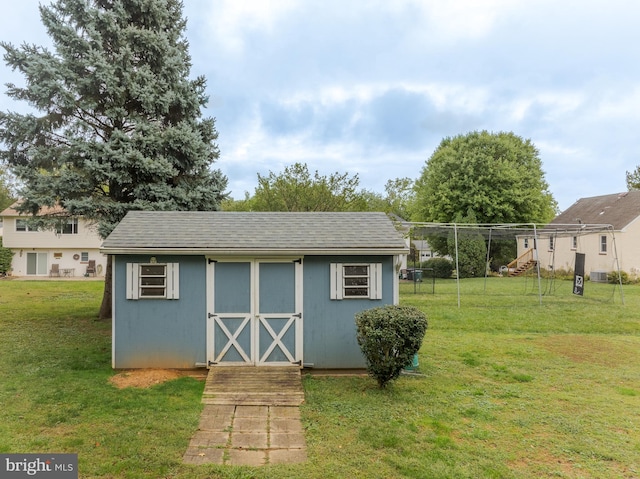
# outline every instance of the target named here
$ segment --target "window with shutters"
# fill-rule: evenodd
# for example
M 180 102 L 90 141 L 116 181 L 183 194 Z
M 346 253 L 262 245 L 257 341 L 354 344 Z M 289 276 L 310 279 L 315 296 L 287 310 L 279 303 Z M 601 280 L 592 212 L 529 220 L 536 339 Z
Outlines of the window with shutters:
M 331 278 L 331 299 L 337 300 L 348 299 L 382 299 L 382 263 L 332 263 L 330 268 Z
M 164 264 L 158 263 L 143 264 L 135 263 L 127 263 L 127 299 L 179 299 L 179 263 L 168 263 Z

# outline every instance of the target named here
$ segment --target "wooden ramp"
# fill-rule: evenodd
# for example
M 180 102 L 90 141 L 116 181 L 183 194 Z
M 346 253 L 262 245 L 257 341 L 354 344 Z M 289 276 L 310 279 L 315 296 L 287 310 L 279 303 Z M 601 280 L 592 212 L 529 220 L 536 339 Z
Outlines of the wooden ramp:
M 298 406 L 304 402 L 304 393 L 301 382 L 301 374 L 299 366 L 265 367 L 239 367 L 215 366 L 210 369 L 206 382 L 202 402 L 206 404 L 218 405 L 257 406 L 263 405 L 272 406 Z

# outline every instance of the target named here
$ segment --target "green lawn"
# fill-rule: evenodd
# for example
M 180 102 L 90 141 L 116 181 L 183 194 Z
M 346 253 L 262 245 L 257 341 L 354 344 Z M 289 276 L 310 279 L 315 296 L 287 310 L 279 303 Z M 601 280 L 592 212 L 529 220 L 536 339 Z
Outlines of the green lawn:
M 327 378 L 307 375 L 303 381 L 307 399 L 302 409 L 310 461 L 300 465 L 253 468 L 183 465 L 180 461 L 198 421 L 203 383 L 191 378 L 183 378 L 147 389 L 117 389 L 110 384 L 111 325 L 95 321 L 103 286 L 98 282 L 28 281 L 0 280 L 0 452 L 78 452 L 81 477 L 120 478 L 327 478 L 331 477 L 396 478 L 632 478 L 640 476 L 640 286 L 625 286 L 623 306 L 620 295 L 611 285 L 587 283 L 584 298 L 571 296 L 571 282 L 542 283 L 545 294 L 540 305 L 535 280 L 518 278 L 492 278 L 485 280 L 466 280 L 461 283 L 461 308 L 457 307 L 457 289 L 454 281 L 438 281 L 434 295 L 423 282 L 415 295 L 412 284 L 402 284 L 401 302 L 425 309 L 431 323 L 419 356 L 419 374 L 403 376 L 386 390 L 377 389 L 375 381 L 366 377 Z

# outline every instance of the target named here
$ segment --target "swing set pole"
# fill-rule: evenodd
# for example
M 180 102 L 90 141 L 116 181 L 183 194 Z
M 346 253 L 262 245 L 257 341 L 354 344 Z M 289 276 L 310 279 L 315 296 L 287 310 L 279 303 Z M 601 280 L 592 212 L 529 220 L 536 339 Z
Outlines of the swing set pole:
M 540 263 L 538 251 L 538 238 L 536 225 L 534 222 L 533 226 L 534 234 L 534 252 L 536 261 L 537 279 L 538 283 L 539 299 L 539 304 L 542 305 L 542 295 L 541 282 L 540 267 Z

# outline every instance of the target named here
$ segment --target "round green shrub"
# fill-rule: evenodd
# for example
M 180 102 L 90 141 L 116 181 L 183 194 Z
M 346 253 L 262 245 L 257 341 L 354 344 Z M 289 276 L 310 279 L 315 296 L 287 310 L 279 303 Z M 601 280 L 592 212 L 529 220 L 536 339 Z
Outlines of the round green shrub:
M 398 377 L 402 369 L 411 364 L 414 356 L 419 350 L 428 326 L 426 315 L 416 307 L 408 306 L 387 305 L 362 311 L 355 315 L 357 330 L 357 341 L 365 357 L 369 374 L 376 379 L 380 387 L 384 388 L 391 381 Z
M 441 278 L 446 279 L 451 278 L 454 269 L 454 265 L 452 261 L 446 258 L 439 257 L 437 258 L 432 258 L 422 263 L 421 268 L 430 268 L 434 271 L 423 271 L 423 277 L 431 277 L 432 275 L 437 278 Z
M 618 284 L 621 280 L 622 284 L 631 284 L 631 281 L 629 276 L 627 272 L 623 271 L 620 271 L 620 278 L 618 275 L 618 271 L 612 271 L 607 274 L 607 279 L 608 283 Z

